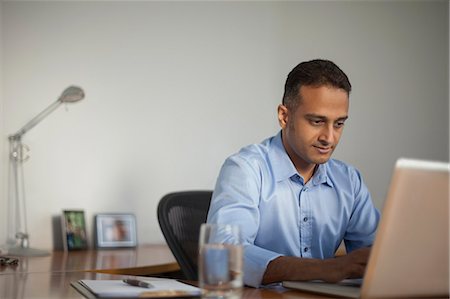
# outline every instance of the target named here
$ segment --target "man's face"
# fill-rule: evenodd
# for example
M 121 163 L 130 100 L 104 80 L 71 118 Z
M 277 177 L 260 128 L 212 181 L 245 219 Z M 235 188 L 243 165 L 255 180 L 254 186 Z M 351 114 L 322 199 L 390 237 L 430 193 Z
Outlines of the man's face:
M 300 102 L 295 111 L 291 111 L 283 105 L 278 106 L 278 116 L 280 125 L 282 128 L 283 143 L 287 152 L 300 174 L 304 171 L 308 171 L 317 164 L 321 164 L 327 162 L 330 158 L 340 139 L 343 129 L 344 123 L 348 116 L 349 101 L 347 91 L 329 86 L 312 87 L 314 86 L 302 86 L 299 92 L 301 96 Z

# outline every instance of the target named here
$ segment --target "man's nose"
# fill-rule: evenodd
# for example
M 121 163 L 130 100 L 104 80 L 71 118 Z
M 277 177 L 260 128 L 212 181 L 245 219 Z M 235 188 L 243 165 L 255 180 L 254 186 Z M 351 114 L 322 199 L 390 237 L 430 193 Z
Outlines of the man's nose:
M 326 145 L 333 144 L 335 138 L 334 133 L 334 127 L 331 125 L 324 127 L 321 131 L 319 136 L 319 140 L 322 144 Z

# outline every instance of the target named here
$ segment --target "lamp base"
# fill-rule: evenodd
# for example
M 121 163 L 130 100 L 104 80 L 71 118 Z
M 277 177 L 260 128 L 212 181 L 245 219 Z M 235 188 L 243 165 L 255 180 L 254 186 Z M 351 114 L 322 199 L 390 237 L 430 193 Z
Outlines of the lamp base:
M 51 255 L 49 251 L 38 249 L 26 247 L 28 248 L 26 248 L 18 246 L 15 246 L 7 248 L 7 253 L 8 255 L 17 256 L 46 256 Z

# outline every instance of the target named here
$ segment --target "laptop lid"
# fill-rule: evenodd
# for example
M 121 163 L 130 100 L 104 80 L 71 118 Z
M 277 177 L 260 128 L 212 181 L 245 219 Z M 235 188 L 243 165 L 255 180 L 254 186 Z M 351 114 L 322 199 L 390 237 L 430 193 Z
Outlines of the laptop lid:
M 443 296 L 448 297 L 449 291 L 449 164 L 445 163 L 403 159 L 399 159 L 396 164 L 375 241 L 372 249 L 361 292 L 361 298 L 403 297 L 414 296 Z

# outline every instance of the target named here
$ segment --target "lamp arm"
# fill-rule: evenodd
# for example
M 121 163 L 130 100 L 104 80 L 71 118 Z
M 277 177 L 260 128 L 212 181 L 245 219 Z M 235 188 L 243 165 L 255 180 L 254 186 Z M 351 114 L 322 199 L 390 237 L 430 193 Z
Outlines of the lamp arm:
M 20 129 L 14 134 L 9 136 L 10 141 L 11 140 L 18 140 L 31 129 L 39 123 L 62 104 L 62 103 L 63 102 L 58 99 L 57 101 L 53 103 L 36 116 L 27 123 Z

